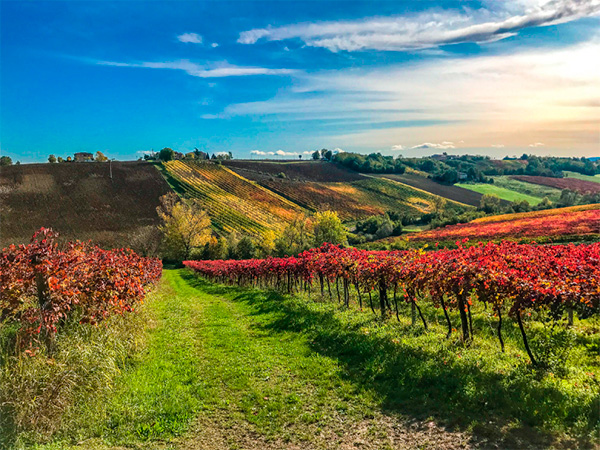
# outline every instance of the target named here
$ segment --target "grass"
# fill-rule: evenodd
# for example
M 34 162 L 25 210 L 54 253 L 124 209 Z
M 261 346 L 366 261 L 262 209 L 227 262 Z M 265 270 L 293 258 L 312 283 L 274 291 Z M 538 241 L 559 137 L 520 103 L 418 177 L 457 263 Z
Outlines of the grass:
M 593 182 L 600 183 L 600 174 L 598 174 L 594 176 L 585 175 L 575 172 L 565 171 L 565 177 L 572 178 L 581 179 L 579 180 L 589 181 Z
M 457 183 L 456 186 L 471 190 L 485 195 L 486 194 L 496 195 L 502 199 L 513 202 L 527 201 L 530 205 L 534 206 L 541 202 L 542 198 L 520 192 L 504 187 L 499 186 L 495 184 L 481 184 Z
M 538 185 L 517 180 L 514 179 L 508 176 L 496 176 L 494 179 L 494 185 L 496 186 L 505 188 L 519 193 L 528 195 L 542 199 L 546 197 L 553 202 L 559 201 L 562 191 L 559 189 L 548 186 Z
M 402 310 L 400 323 L 393 318 L 383 322 L 369 311 L 344 310 L 334 303 L 266 291 L 214 285 L 183 269 L 166 271 L 159 292 L 147 306 L 153 313 L 147 327 L 147 349 L 118 377 L 113 395 L 96 419 L 78 432 L 64 432 L 50 448 L 62 448 L 88 438 L 79 448 L 110 445 L 203 448 L 338 448 L 361 433 L 364 448 L 391 448 L 394 442 L 428 443 L 435 448 L 449 447 L 464 439 L 472 445 L 498 444 L 502 447 L 549 446 L 559 443 L 581 447 L 590 446 L 598 430 L 598 365 L 598 319 L 586 326 L 576 321 L 578 345 L 573 349 L 565 366 L 551 373 L 532 370 L 525 358 L 517 328 L 508 319 L 504 328 L 507 352 L 502 354 L 493 335 L 495 320 L 487 311 L 477 310 L 474 318 L 475 342 L 467 349 L 453 337 L 446 341 L 442 314 L 434 308 L 423 308 L 431 329 L 426 334 L 421 326 L 411 326 L 408 308 Z M 433 426 L 424 433 L 406 424 L 417 422 Z M 538 334 L 532 322 L 527 323 L 533 341 Z M 455 314 L 451 315 L 454 325 L 459 323 Z M 209 442 L 204 447 L 190 442 Z M 210 440 L 218 429 L 218 439 Z

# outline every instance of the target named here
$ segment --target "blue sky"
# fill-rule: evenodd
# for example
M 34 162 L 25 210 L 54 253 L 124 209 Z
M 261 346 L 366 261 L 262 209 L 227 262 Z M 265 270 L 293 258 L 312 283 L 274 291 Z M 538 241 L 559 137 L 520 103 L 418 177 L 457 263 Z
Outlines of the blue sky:
M 364 152 L 379 151 L 391 155 L 417 156 L 440 152 L 485 154 L 498 157 L 526 152 L 572 156 L 598 156 L 600 113 L 600 0 L 422 1 L 345 2 L 289 1 L 270 2 L 96 1 L 1 1 L 1 152 L 23 162 L 44 161 L 49 153 L 65 156 L 78 151 L 101 151 L 118 159 L 136 159 L 142 152 L 167 146 L 183 152 L 197 148 L 211 152 L 232 151 L 237 158 L 299 155 L 322 147 Z

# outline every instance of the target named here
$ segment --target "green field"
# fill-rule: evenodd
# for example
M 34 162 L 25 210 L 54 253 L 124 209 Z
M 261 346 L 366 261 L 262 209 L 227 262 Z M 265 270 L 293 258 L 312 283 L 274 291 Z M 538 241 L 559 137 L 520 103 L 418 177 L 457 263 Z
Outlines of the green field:
M 513 202 L 527 201 L 531 205 L 536 205 L 542 201 L 542 197 L 533 196 L 504 187 L 499 186 L 495 184 L 479 184 L 457 183 L 456 186 L 471 190 L 483 194 L 487 194 L 496 195 L 502 199 Z
M 586 181 L 597 182 L 595 183 L 600 183 L 600 174 L 593 176 L 584 175 L 576 172 L 564 171 L 565 177 L 572 178 L 574 178 Z

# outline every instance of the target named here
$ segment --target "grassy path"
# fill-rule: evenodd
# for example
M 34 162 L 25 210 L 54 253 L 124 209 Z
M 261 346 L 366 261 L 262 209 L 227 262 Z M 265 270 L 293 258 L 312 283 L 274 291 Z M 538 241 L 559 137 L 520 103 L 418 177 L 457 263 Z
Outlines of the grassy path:
M 466 352 L 452 342 L 443 340 L 444 328 L 425 334 L 406 323 L 380 324 L 369 312 L 341 311 L 336 304 L 310 302 L 269 292 L 213 285 L 184 270 L 166 270 L 155 298 L 150 302 L 149 347 L 121 377 L 101 427 L 94 432 L 98 438 L 80 443 L 86 448 L 103 448 L 106 443 L 140 448 L 183 449 L 342 449 L 468 448 L 474 446 L 509 448 L 548 447 L 550 437 L 509 421 L 513 414 L 524 414 L 510 407 L 531 408 L 510 397 L 521 397 L 535 406 L 555 393 L 546 385 L 542 391 L 532 380 L 522 378 L 511 353 L 510 331 L 507 327 L 508 355 L 499 355 L 494 340 L 479 339 L 479 346 Z
M 466 434 L 445 432 L 431 421 L 418 422 L 387 416 L 379 412 L 380 398 L 371 390 L 350 382 L 338 359 L 326 356 L 314 350 L 315 342 L 310 340 L 310 317 L 303 318 L 308 333 L 300 332 L 297 326 L 282 326 L 288 318 L 285 312 L 272 307 L 278 294 L 255 291 L 243 292 L 236 289 L 211 285 L 182 270 L 167 270 L 157 296 L 151 304 L 155 320 L 151 325 L 151 344 L 134 368 L 123 376 L 111 406 L 102 440 L 118 445 L 135 445 L 141 448 L 231 449 L 244 448 L 410 448 L 414 446 L 463 448 L 467 441 Z M 333 320 L 333 308 L 327 314 Z

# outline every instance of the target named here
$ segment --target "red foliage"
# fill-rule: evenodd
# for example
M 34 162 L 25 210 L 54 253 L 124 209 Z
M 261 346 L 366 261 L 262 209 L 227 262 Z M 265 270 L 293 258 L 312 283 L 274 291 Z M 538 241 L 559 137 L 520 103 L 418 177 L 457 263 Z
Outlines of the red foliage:
M 147 286 L 157 281 L 163 272 L 161 260 L 141 257 L 129 249 L 103 250 L 89 243 L 75 242 L 59 248 L 55 240 L 57 234 L 49 229 L 42 228 L 35 233 L 29 245 L 10 246 L 0 252 L 0 322 L 16 322 L 20 328 L 19 336 L 23 343 L 31 343 L 41 337 L 48 345 L 61 323 L 74 316 L 82 322 L 97 323 L 110 316 L 133 310 L 135 304 L 143 300 Z
M 376 252 L 341 248 L 327 244 L 303 253 L 299 257 L 219 261 L 185 261 L 185 265 L 213 280 L 244 284 L 260 282 L 281 287 L 293 285 L 299 280 L 311 284 L 315 278 L 330 280 L 340 279 L 367 292 L 377 287 L 381 293 L 392 288 L 404 290 L 406 301 L 429 298 L 436 304 L 444 294 L 454 307 L 454 300 L 470 301 L 467 297 L 491 304 L 496 310 L 505 306 L 511 315 L 524 309 L 540 305 L 579 307 L 598 309 L 600 300 L 600 244 L 543 246 L 506 242 L 468 247 L 463 247 L 459 241 L 459 248 L 452 250 L 442 250 L 426 253 L 415 251 Z

